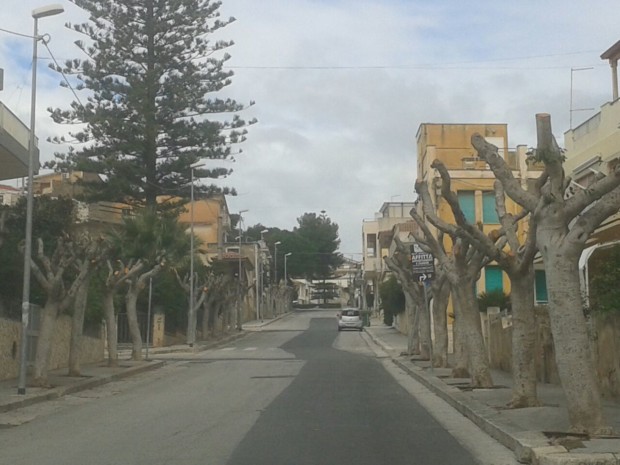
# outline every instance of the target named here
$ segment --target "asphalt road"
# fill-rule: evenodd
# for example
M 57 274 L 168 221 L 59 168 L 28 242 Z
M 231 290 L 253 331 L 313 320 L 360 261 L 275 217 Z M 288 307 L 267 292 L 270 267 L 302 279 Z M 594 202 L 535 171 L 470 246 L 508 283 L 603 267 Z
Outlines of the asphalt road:
M 0 465 L 70 465 L 74 464 L 111 465 L 351 465 L 513 464 L 512 454 L 480 432 L 476 427 L 400 371 L 386 359 L 377 357 L 364 332 L 337 332 L 335 319 L 332 312 L 300 312 L 224 347 L 197 354 L 173 354 L 166 356 L 169 363 L 163 369 L 0 416 Z

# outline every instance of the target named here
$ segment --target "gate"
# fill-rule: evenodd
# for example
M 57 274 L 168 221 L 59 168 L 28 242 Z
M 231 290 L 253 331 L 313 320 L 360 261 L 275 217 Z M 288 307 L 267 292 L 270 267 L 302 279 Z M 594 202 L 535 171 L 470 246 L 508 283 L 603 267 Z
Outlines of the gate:
M 117 342 L 121 344 L 132 343 L 129 327 L 127 313 L 119 313 L 117 316 Z M 143 343 L 146 339 L 146 337 L 148 322 L 148 317 L 147 313 L 138 312 L 137 316 L 138 320 L 138 323 Z

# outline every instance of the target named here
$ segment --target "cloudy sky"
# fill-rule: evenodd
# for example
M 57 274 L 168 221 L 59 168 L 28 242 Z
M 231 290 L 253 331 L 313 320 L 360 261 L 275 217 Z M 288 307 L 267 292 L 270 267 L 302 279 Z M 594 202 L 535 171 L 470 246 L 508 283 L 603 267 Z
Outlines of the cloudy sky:
M 238 19 L 222 31 L 222 37 L 235 40 L 229 63 L 236 75 L 227 93 L 242 102 L 257 101 L 243 116 L 260 120 L 253 126 L 234 167 L 235 173 L 220 184 L 235 187 L 239 195 L 228 200 L 231 212 L 247 209 L 246 223 L 292 229 L 302 213 L 325 211 L 340 227 L 341 251 L 351 258 L 360 258 L 362 220 L 373 217 L 384 201 L 411 201 L 416 173 L 415 133 L 421 123 L 508 123 L 509 146 L 535 143 L 534 114 L 549 111 L 559 142 L 569 127 L 572 77 L 573 126 L 592 115 L 595 110 L 612 97 L 609 65 L 598 57 L 620 38 L 618 23 L 620 16 L 617 0 L 514 0 L 222 0 L 221 14 Z M 0 67 L 5 69 L 5 83 L 0 99 L 25 121 L 29 121 L 31 57 L 31 39 L 0 32 Z M 58 87 L 59 77 L 45 69 L 50 55 L 40 46 L 37 112 L 37 133 L 41 140 L 64 131 L 47 118 L 46 107 L 67 105 L 73 99 L 69 91 Z M 84 20 L 84 14 L 67 0 L 53 0 L 66 8 L 65 14 L 40 20 L 40 32 L 51 34 L 50 50 L 58 60 L 80 56 L 72 42 L 78 38 L 63 27 L 64 22 Z M 32 29 L 31 10 L 49 3 L 42 0 L 2 0 L 1 28 L 29 35 Z M 55 147 L 41 142 L 42 160 L 52 159 Z

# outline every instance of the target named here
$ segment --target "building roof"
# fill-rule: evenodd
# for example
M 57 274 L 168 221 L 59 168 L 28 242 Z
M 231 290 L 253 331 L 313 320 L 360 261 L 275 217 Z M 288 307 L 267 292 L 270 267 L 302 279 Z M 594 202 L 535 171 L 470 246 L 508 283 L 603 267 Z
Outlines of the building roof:
M 0 191 L 5 192 L 7 192 L 19 194 L 21 191 L 22 190 L 11 186 L 5 185 L 0 184 Z
M 620 56 L 620 40 L 619 40 L 612 46 L 607 50 L 599 57 L 602 59 L 613 60 L 617 60 Z

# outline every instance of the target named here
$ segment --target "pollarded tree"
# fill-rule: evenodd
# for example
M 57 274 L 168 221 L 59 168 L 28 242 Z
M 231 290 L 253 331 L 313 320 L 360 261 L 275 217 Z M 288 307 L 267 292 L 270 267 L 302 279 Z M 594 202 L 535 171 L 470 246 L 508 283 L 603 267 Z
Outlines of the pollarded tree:
M 411 256 L 407 248 L 397 235 L 395 236 L 396 250 L 393 255 L 384 257 L 384 260 L 388 268 L 394 273 L 400 284 L 404 293 L 406 301 L 406 308 L 409 319 L 409 327 L 407 355 L 418 355 L 424 359 L 430 359 L 431 347 L 430 322 L 430 317 L 427 313 L 424 304 L 424 293 L 419 283 L 415 280 L 411 264 Z
M 104 2 L 93 0 L 71 0 L 90 14 L 90 23 L 67 25 L 85 36 L 85 41 L 75 42 L 86 58 L 67 61 L 63 67 L 51 67 L 73 77 L 78 91 L 84 91 L 85 102 L 74 101 L 69 110 L 49 109 L 54 122 L 73 125 L 78 124 L 80 129 L 55 142 L 71 144 L 67 154 L 58 153 L 55 168 L 59 170 L 73 169 L 103 175 L 100 181 L 84 182 L 88 199 L 130 202 L 155 208 L 167 205 L 156 201 L 158 196 L 172 194 L 188 198 L 192 164 L 202 159 L 224 160 L 233 156 L 232 145 L 244 141 L 247 123 L 237 115 L 244 107 L 233 99 L 222 97 L 222 90 L 230 84 L 233 72 L 223 68 L 230 56 L 225 52 L 234 42 L 212 39 L 213 35 L 232 22 L 235 18 L 220 19 L 219 8 L 222 2 L 209 0 L 109 0 Z M 195 175 L 201 178 L 218 178 L 229 174 L 231 169 L 219 167 L 208 169 L 204 167 L 196 170 Z M 198 194 L 220 191 L 217 186 L 195 186 Z
M 440 160 L 435 160 L 431 165 L 441 176 L 441 193 L 454 214 L 456 225 L 444 225 L 443 227 L 451 230 L 453 235 L 467 238 L 471 244 L 496 262 L 508 275 L 511 281 L 512 309 L 513 320 L 512 333 L 512 360 L 513 392 L 509 406 L 514 408 L 538 406 L 536 364 L 531 362 L 535 359 L 536 325 L 534 288 L 535 278 L 533 260 L 537 251 L 534 220 L 530 218 L 527 237 L 523 241 L 519 241 L 518 230 L 519 222 L 527 216 L 524 212 L 516 216 L 507 212 L 503 187 L 499 181 L 495 182 L 496 209 L 501 225 L 501 229 L 492 231 L 487 237 L 477 225 L 468 224 L 459 204 L 457 194 L 451 190 L 451 180 L 448 170 Z M 539 190 L 541 186 L 537 182 L 533 188 Z
M 479 387 L 492 387 L 493 383 L 488 359 L 482 335 L 481 324 L 474 291 L 475 284 L 480 274 L 481 269 L 488 261 L 486 255 L 473 247 L 468 240 L 461 238 L 438 217 L 431 199 L 426 182 L 422 181 L 416 181 L 415 188 L 422 202 L 425 219 L 436 228 L 450 235 L 453 245 L 450 253 L 446 253 L 445 249 L 439 244 L 422 217 L 412 208 L 411 215 L 418 224 L 420 231 L 423 235 L 422 240 L 426 242 L 437 259 L 450 284 L 455 314 L 455 324 L 457 328 L 455 340 L 455 348 L 463 343 L 466 353 L 472 386 Z M 453 371 L 455 375 L 462 375 L 464 357 L 457 357 L 457 365 Z
M 438 367 L 448 367 L 448 357 L 447 307 L 450 293 L 446 275 L 442 267 L 437 267 L 428 287 L 429 282 L 420 283 L 416 282 L 412 270 L 410 252 L 398 236 L 394 237 L 397 248 L 393 258 L 386 257 L 385 261 L 389 268 L 393 270 L 397 269 L 398 278 L 408 283 L 402 287 L 409 289 L 408 303 L 416 313 L 412 316 L 411 326 L 418 329 L 409 334 L 408 353 L 413 354 L 412 348 L 417 347 L 419 339 L 419 353 L 421 357 L 426 358 L 430 355 L 430 348 L 432 344 L 432 365 Z M 443 233 L 439 232 L 440 237 L 437 242 L 437 246 L 442 246 Z M 430 250 L 428 244 L 425 242 L 417 244 Z M 431 330 L 430 316 L 427 307 L 433 315 Z M 427 285 L 427 293 L 424 292 L 423 285 Z M 426 293 L 427 306 L 423 305 Z M 431 337 L 431 331 L 435 337 Z
M 74 297 L 72 319 L 70 346 L 68 365 L 68 372 L 69 376 L 81 376 L 80 360 L 82 347 L 82 339 L 85 319 L 88 303 L 88 296 L 92 277 L 97 268 L 99 267 L 106 252 L 102 246 L 102 240 L 96 238 L 86 233 L 78 235 L 75 242 L 77 250 L 76 266 L 77 270 L 81 270 L 86 269 L 86 275 L 78 287 Z
M 524 190 L 494 146 L 485 141 L 480 134 L 472 135 L 472 144 L 481 158 L 487 162 L 504 188 L 508 196 L 532 214 L 536 222 L 536 243 L 545 263 L 549 301 L 549 311 L 558 371 L 566 397 L 570 422 L 573 430 L 593 434 L 608 433 L 610 429 L 604 419 L 600 391 L 596 376 L 580 292 L 579 271 L 579 259 L 589 237 L 604 220 L 618 211 L 620 204 L 620 168 L 566 200 L 564 195 L 570 183 L 566 177 L 562 165 L 564 157 L 552 133 L 549 114 L 537 114 L 536 118 L 537 128 L 537 148 L 534 157 L 545 165 L 541 180 L 540 195 Z
M 37 340 L 35 359 L 33 370 L 33 384 L 40 386 L 47 386 L 47 378 L 55 325 L 58 315 L 63 311 L 67 310 L 74 300 L 77 292 L 93 268 L 94 262 L 89 258 L 90 253 L 86 252 L 80 257 L 80 245 L 67 236 L 58 238 L 52 252 L 46 251 L 43 240 L 38 238 L 36 251 L 31 260 L 32 273 L 45 293 L 45 303 L 41 311 L 40 331 Z
M 118 334 L 115 304 L 115 299 L 122 285 L 135 274 L 142 270 L 134 265 L 133 260 L 126 264 L 120 259 L 112 260 L 108 259 L 106 262 L 107 268 L 107 274 L 103 282 L 103 300 L 102 304 L 104 319 L 106 323 L 106 327 L 108 359 L 108 365 L 112 367 L 118 366 Z
M 188 272 L 182 276 L 178 274 L 178 271 L 175 267 L 174 273 L 179 285 L 188 296 L 189 309 L 188 310 L 188 326 L 186 338 L 188 346 L 192 347 L 196 341 L 197 318 L 198 312 L 205 302 L 207 296 L 206 293 L 208 282 L 207 277 L 200 277 L 200 272 L 195 272 L 192 278 Z

